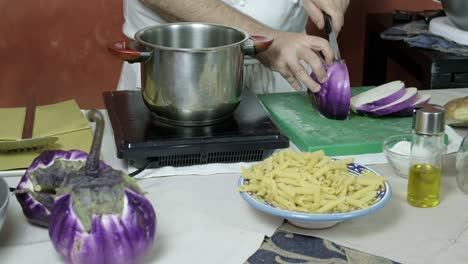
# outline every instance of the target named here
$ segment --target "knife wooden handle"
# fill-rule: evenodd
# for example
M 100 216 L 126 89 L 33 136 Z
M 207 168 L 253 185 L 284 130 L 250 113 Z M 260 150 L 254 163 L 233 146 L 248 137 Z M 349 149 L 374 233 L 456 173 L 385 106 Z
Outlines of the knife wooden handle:
M 329 14 L 324 13 L 324 21 L 325 23 L 324 27 L 325 33 L 329 35 L 330 34 L 333 32 L 333 26 L 331 16 L 327 15 Z
M 33 128 L 34 124 L 35 112 L 36 104 L 34 96 L 30 96 L 27 101 L 26 108 L 26 112 L 25 117 L 22 134 L 22 139 L 25 139 L 32 138 Z

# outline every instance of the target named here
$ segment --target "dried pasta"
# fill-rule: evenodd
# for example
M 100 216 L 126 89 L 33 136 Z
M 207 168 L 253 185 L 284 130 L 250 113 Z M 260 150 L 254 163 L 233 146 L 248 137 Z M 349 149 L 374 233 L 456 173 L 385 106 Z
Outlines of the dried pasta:
M 359 177 L 348 171 L 347 164 L 353 163 L 353 159 L 335 160 L 324 155 L 324 151 L 298 153 L 287 149 L 276 153 L 263 161 L 256 164 L 249 168 L 242 168 L 241 174 L 246 180 L 243 185 L 239 187 L 239 191 L 253 193 L 258 199 L 262 199 L 280 208 L 293 211 L 312 213 L 328 213 L 347 212 L 367 208 L 375 201 L 377 192 L 382 188 L 386 180 L 372 172 L 367 170 L 363 171 Z

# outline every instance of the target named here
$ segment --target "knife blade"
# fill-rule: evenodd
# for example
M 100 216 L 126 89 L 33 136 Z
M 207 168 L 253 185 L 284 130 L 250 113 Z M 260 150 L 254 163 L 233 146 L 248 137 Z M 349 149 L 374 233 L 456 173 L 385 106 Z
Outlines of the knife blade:
M 325 32 L 328 34 L 329 42 L 334 54 L 334 59 L 339 62 L 341 62 L 341 57 L 338 45 L 337 39 L 337 35 L 335 31 L 333 30 L 332 21 L 331 17 L 327 14 L 324 14 L 325 22 Z

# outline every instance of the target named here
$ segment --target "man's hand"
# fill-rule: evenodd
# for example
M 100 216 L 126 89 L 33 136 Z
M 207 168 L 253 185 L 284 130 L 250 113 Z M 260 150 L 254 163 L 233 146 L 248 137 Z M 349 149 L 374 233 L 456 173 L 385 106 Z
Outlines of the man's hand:
M 301 60 L 310 65 L 320 83 L 327 81 L 327 74 L 323 66 L 323 62 L 331 63 L 333 59 L 333 52 L 328 42 L 322 38 L 303 34 L 277 31 L 273 34 L 274 40 L 272 45 L 265 51 L 255 57 L 263 64 L 280 73 L 291 85 L 297 91 L 300 87 L 300 82 L 307 86 L 310 91 L 317 92 L 320 90 L 320 85 L 311 78 L 306 70 L 300 63 Z
M 324 29 L 324 17 L 323 12 L 331 16 L 332 20 L 333 26 L 334 31 L 339 32 L 343 26 L 344 22 L 344 15 L 346 11 L 349 4 L 349 0 L 304 0 L 303 2 L 304 8 L 308 14 L 314 24 L 320 29 Z

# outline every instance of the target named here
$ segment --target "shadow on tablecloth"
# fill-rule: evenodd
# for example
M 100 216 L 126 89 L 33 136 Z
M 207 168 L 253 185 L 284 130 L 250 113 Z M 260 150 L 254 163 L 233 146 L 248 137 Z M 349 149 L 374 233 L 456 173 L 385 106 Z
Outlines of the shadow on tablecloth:
M 245 264 L 288 264 L 297 263 L 299 264 L 310 263 L 359 264 L 395 264 L 399 263 L 391 260 L 352 249 L 338 245 L 330 241 L 315 237 L 296 234 L 283 231 L 278 231 L 270 238 L 266 238 L 260 248 L 249 258 Z

